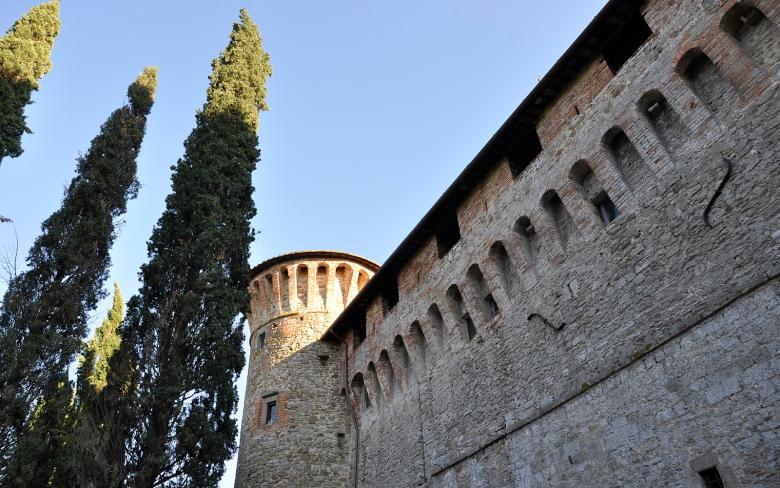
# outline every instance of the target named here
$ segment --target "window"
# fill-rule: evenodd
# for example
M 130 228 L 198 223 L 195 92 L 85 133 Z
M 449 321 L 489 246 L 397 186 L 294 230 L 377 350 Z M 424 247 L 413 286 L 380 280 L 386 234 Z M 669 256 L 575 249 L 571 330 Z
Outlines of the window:
M 596 207 L 603 222 L 606 225 L 615 220 L 620 214 L 619 210 L 614 203 L 609 197 L 606 191 L 602 191 L 594 197 L 593 202 L 594 206 Z
M 457 218 L 457 214 L 453 211 L 447 218 L 445 218 L 436 234 L 438 253 L 440 258 L 444 257 L 455 244 L 459 241 L 461 237 Z
M 275 399 L 267 401 L 266 406 L 265 424 L 270 425 L 275 423 L 277 418 L 277 404 Z
M 717 468 L 714 466 L 701 471 L 697 474 L 702 478 L 705 488 L 724 488 L 724 484 Z
M 627 23 L 619 30 L 612 35 L 602 50 L 602 54 L 608 66 L 613 73 L 617 73 L 620 69 L 652 34 L 651 30 L 645 21 L 640 12 L 637 11 Z

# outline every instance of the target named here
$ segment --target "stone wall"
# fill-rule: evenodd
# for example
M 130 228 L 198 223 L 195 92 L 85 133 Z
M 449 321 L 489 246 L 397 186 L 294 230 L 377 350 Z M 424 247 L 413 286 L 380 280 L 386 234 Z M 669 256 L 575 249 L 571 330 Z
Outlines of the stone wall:
M 773 1 L 754 1 L 766 18 L 750 19 L 735 30 L 729 20 L 737 1 L 651 0 L 642 9 L 653 35 L 608 81 L 599 61 L 567 92 L 573 100 L 556 102 L 537 125 L 545 150 L 515 179 L 506 163 L 498 164 L 457 211 L 462 238 L 440 259 L 433 239 L 425 244 L 398 274 L 399 302 L 391 307 L 377 299 L 366 312 L 367 338 L 347 337 L 348 374 L 341 379 L 359 416 L 357 481 L 359 486 L 648 486 L 698 486 L 697 470 L 716 463 L 729 486 L 779 486 L 777 426 L 769 412 L 778 411 L 778 274 L 780 270 L 780 132 L 779 43 L 780 7 Z M 604 202 L 612 202 L 621 215 L 613 222 L 602 219 Z

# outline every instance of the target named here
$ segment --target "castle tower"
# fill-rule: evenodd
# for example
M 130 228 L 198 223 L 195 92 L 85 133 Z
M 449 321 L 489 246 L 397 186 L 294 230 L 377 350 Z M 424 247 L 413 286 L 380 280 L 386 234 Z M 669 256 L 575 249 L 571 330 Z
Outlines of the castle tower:
M 330 251 L 305 251 L 276 256 L 253 268 L 250 285 L 251 311 L 249 315 L 250 353 L 236 482 L 236 488 L 309 486 L 314 487 L 346 487 L 349 479 L 350 417 L 340 392 L 339 374 L 342 363 L 339 347 L 319 340 L 330 324 L 377 270 L 378 265 L 366 259 L 346 253 Z

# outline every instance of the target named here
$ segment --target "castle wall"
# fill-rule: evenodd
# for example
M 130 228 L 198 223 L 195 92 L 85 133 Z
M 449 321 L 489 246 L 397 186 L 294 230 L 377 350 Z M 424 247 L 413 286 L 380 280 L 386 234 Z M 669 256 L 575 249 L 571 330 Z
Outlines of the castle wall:
M 432 238 L 398 274 L 400 301 L 390 309 L 377 299 L 366 312 L 367 338 L 347 340 L 349 382 L 360 373 L 369 401 L 350 396 L 359 413 L 358 486 L 646 486 L 650 480 L 664 486 L 698 486 L 696 471 L 717 463 L 728 486 L 777 486 L 780 445 L 771 433 L 778 426 L 768 412 L 778 411 L 778 277 L 780 258 L 780 144 L 779 9 L 776 2 L 755 1 L 767 18 L 736 37 L 726 33 L 720 23 L 735 1 L 654 0 L 642 8 L 653 35 L 606 84 L 600 62 L 564 94 L 574 101 L 560 101 L 546 112 L 537 126 L 544 151 L 514 180 L 506 164 L 498 164 L 457 211 L 462 238 L 440 259 Z M 603 190 L 620 211 L 620 218 L 605 224 L 594 205 Z M 578 114 L 563 108 L 576 101 Z

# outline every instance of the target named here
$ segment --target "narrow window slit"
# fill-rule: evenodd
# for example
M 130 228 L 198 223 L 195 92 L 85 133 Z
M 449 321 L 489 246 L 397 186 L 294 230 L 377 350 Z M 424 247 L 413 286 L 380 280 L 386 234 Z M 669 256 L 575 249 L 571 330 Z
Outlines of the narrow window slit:
M 725 488 L 723 481 L 719 472 L 716 466 L 714 466 L 698 472 L 704 484 L 705 488 Z

